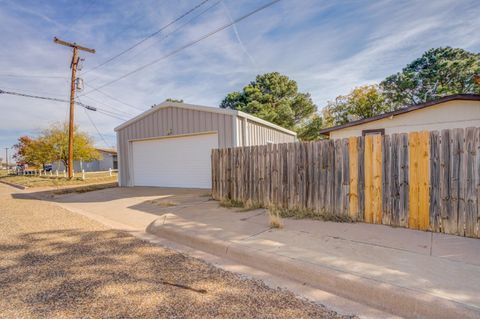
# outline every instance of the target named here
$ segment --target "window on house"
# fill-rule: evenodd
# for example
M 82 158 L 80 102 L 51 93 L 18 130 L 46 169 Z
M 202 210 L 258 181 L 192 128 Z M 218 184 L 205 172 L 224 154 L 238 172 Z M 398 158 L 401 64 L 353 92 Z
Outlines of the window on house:
M 362 136 L 373 135 L 385 135 L 385 129 L 370 129 L 368 130 L 363 130 L 362 132 Z

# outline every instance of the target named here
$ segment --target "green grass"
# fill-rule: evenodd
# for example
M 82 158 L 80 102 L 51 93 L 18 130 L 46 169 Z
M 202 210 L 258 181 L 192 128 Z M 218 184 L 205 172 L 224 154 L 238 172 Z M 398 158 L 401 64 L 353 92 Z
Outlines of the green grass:
M 326 221 L 341 222 L 354 222 L 349 216 L 343 215 L 339 215 L 333 214 L 329 212 L 319 212 L 309 209 L 305 209 L 297 208 L 293 209 L 281 208 L 276 207 L 275 209 L 280 217 L 286 218 L 301 219 L 309 219 Z
M 62 195 L 72 193 L 83 193 L 110 188 L 117 187 L 118 183 L 116 182 L 112 182 L 114 183 L 107 183 L 88 185 L 76 187 L 66 188 L 61 189 L 53 191 L 52 194 L 57 195 Z
M 75 177 L 70 180 L 64 177 L 48 176 L 17 175 L 0 175 L 0 181 L 3 181 L 26 187 L 59 187 L 73 185 L 85 185 L 89 184 L 112 183 L 117 181 L 117 174 L 112 174 L 112 176 L 109 176 L 108 172 L 106 173 L 93 174 L 91 173 L 86 173 L 86 179 L 82 180 L 82 176 L 77 174 Z
M 235 211 L 240 212 L 245 212 L 262 208 L 264 208 L 261 204 L 257 203 L 255 203 L 251 200 L 247 200 L 245 203 L 241 201 L 237 200 L 229 199 L 224 199 L 220 201 L 220 205 L 221 207 L 230 208 L 239 208 L 239 209 Z
M 268 207 L 269 216 L 272 216 L 273 223 L 276 224 L 275 218 L 281 221 L 281 218 L 306 219 L 339 222 L 354 222 L 350 216 L 333 214 L 327 211 L 319 212 L 311 209 L 293 208 L 295 209 L 281 208 L 273 205 Z M 243 212 L 263 208 L 267 208 L 262 205 L 249 200 L 245 202 L 231 199 L 224 199 L 219 202 L 221 207 L 236 209 L 235 212 Z
M 240 201 L 229 199 L 222 199 L 219 204 L 220 204 L 221 207 L 230 208 L 242 208 L 244 207 L 244 203 Z
M 178 204 L 172 201 L 168 200 L 164 198 L 158 198 L 160 199 L 156 199 L 148 201 L 147 202 L 147 203 L 158 206 L 165 207 L 173 207 L 178 205 Z

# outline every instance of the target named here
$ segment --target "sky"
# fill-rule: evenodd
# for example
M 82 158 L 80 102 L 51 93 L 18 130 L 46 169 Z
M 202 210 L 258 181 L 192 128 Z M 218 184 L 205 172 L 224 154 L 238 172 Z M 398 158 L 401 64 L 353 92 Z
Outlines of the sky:
M 260 7 L 272 0 L 208 0 L 192 12 L 125 54 L 98 68 L 93 68 L 152 34 L 200 4 L 204 0 L 138 0 L 134 1 L 102 0 L 69 1 L 65 0 L 0 0 L 0 89 L 63 99 L 69 99 L 71 49 L 54 43 L 53 36 L 95 49 L 95 54 L 79 52 L 84 60 L 79 76 L 84 82 L 84 90 L 78 93 L 78 101 L 99 108 L 99 113 L 76 106 L 75 123 L 93 137 L 98 148 L 115 146 L 115 127 L 168 98 L 182 99 L 187 103 L 216 107 L 229 92 L 240 90 L 258 74 L 277 71 L 297 81 L 300 91 L 310 93 L 319 110 L 330 100 L 358 86 L 376 83 L 397 72 L 430 48 L 450 46 L 480 53 L 480 0 L 390 1 L 365 1 L 283 0 L 183 50 L 186 45 Z M 3 148 L 12 146 L 20 135 L 36 135 L 52 123 L 65 121 L 68 117 L 68 103 L 47 101 L 0 94 L 0 157 L 4 157 Z M 119 80 L 109 83 L 152 61 L 159 61 Z

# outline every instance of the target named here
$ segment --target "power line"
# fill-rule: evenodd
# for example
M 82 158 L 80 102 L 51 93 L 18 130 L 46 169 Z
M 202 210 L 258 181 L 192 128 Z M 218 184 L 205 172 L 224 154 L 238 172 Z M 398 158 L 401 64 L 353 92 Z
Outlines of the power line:
M 69 100 L 56 98 L 39 96 L 35 95 L 26 94 L 17 92 L 7 91 L 0 89 L 0 94 L 5 94 L 19 96 L 32 98 L 36 99 L 49 100 L 59 102 L 65 102 L 69 103 L 70 101 Z M 80 102 L 74 102 L 77 104 L 89 110 L 93 111 L 97 111 L 97 108 Z
M 47 95 L 54 96 L 64 98 L 68 98 L 68 96 L 61 94 L 51 92 L 35 90 L 25 89 L 20 90 L 27 93 L 29 93 L 34 95 L 37 94 Z M 15 91 L 19 90 L 16 88 L 3 86 L 3 89 Z
M 120 110 L 113 106 L 102 101 L 100 101 L 89 96 L 84 96 L 84 97 L 89 99 L 101 105 L 112 109 L 116 112 L 120 114 L 120 113 L 131 117 L 135 116 L 136 115 L 122 110 Z M 79 97 L 78 94 L 77 97 Z
M 132 108 L 139 111 L 144 111 L 144 110 L 140 108 L 125 102 L 124 102 L 113 96 L 108 94 L 103 91 L 99 90 L 97 90 L 97 92 L 115 101 L 124 105 Z M 84 82 L 85 85 L 91 88 L 95 88 L 93 86 L 89 85 L 89 84 Z
M 90 4 L 89 2 L 88 5 L 84 7 L 84 9 L 82 13 L 76 18 L 78 19 L 83 18 L 83 17 L 89 10 L 93 5 L 94 4 L 94 0 L 90 0 Z
M 125 60 L 124 58 L 124 61 L 129 61 L 148 50 L 150 48 L 157 43 L 162 41 L 166 39 L 172 35 L 173 34 L 179 31 L 201 16 L 215 7 L 221 3 L 221 0 L 216 2 L 202 11 L 198 14 L 188 20 L 177 28 L 165 34 L 160 38 L 156 40 L 148 46 L 146 47 L 141 51 L 129 57 Z M 89 81 L 90 83 L 95 81 L 99 79 L 99 77 L 97 77 L 92 80 Z
M 117 58 L 132 50 L 140 45 L 149 39 L 155 36 L 165 29 L 172 25 L 186 16 L 197 9 L 204 4 L 210 0 L 204 0 L 197 4 L 197 5 L 181 15 L 158 30 L 149 35 L 128 48 L 113 56 L 109 58 L 105 61 L 96 66 L 91 69 L 84 72 L 81 74 L 83 75 L 94 70 L 99 68 L 103 66 Z
M 105 145 L 105 146 L 110 147 L 110 146 L 107 142 L 104 136 L 103 136 L 98 128 L 94 122 L 91 117 L 88 113 L 86 109 L 84 109 L 84 111 L 86 115 L 90 122 L 97 132 L 100 137 L 103 141 Z
M 36 99 L 49 100 L 51 101 L 68 103 L 71 101 L 65 99 L 61 99 L 49 97 L 40 96 L 21 93 L 19 92 L 5 91 L 1 89 L 0 90 L 0 94 L 5 94 L 18 96 L 32 98 Z M 76 104 L 88 110 L 93 111 L 118 119 L 124 121 L 128 120 L 124 118 L 123 118 L 121 114 L 117 114 L 113 112 L 96 107 L 76 101 L 75 104 Z
M 0 77 L 4 77 L 23 78 L 60 78 L 65 79 L 68 77 L 57 75 L 35 75 L 17 74 L 0 74 Z
M 120 116 L 115 115 L 107 111 L 101 110 L 97 110 L 97 112 L 113 118 L 123 121 L 127 121 L 129 119 L 126 119 Z
M 111 145 L 109 145 L 105 138 L 101 133 L 98 128 L 93 121 L 91 117 L 85 109 L 84 110 L 86 115 L 90 122 L 97 132 L 100 137 L 104 143 L 106 147 L 111 147 Z
M 195 40 L 190 42 L 171 52 L 142 66 L 121 76 L 87 92 L 81 95 L 83 96 L 89 94 L 119 81 L 148 67 L 159 62 L 168 58 L 196 44 L 233 25 L 273 5 L 282 0 L 274 0 L 234 20 L 229 23 L 222 26 L 206 34 Z

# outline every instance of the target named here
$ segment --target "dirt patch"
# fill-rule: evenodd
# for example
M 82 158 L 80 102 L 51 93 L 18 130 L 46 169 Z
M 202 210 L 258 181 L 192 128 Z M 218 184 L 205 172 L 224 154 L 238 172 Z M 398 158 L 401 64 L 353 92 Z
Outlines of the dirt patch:
M 146 201 L 147 204 L 149 204 L 162 207 L 173 207 L 178 205 L 178 203 L 172 201 L 164 198 L 160 198 L 158 199 L 157 199 Z
M 60 187 L 74 185 L 82 185 L 100 183 L 117 182 L 117 173 L 111 176 L 107 173 L 105 174 L 93 174 L 87 175 L 85 181 L 80 177 L 76 176 L 70 180 L 64 177 L 48 176 L 19 175 L 8 175 L 0 176 L 0 181 L 11 184 L 29 188 L 36 187 Z
M 83 193 L 100 190 L 110 188 L 118 187 L 118 182 L 112 183 L 94 184 L 85 186 L 75 187 L 66 188 L 50 191 L 54 195 L 62 195 L 72 193 Z

